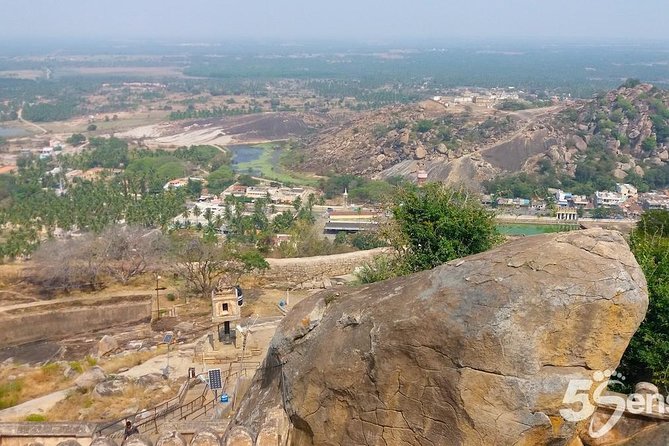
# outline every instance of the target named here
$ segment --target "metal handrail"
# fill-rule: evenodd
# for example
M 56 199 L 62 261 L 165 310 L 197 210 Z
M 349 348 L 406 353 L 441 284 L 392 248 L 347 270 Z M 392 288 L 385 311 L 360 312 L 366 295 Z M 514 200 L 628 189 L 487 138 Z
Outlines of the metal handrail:
M 124 424 L 125 420 L 132 418 L 136 420 L 139 415 L 150 413 L 150 416 L 135 422 L 135 427 L 139 428 L 153 423 L 153 428 L 156 433 L 160 424 L 161 426 L 168 416 L 178 412 L 177 419 L 184 420 L 201 411 L 204 412 L 191 419 L 196 419 L 214 409 L 216 403 L 215 399 L 207 401 L 207 394 L 210 389 L 206 384 L 201 395 L 186 403 L 182 403 L 190 386 L 190 379 L 184 383 L 175 397 L 152 408 L 138 412 L 131 416 L 124 417 L 99 427 L 94 432 L 94 436 L 101 436 L 104 430 L 115 428 L 106 437 L 113 439 L 119 439 L 124 433 Z M 236 376 L 240 376 L 244 370 L 232 371 L 232 364 L 230 364 L 225 377 L 224 385 L 227 387 L 231 379 Z M 248 365 L 257 364 L 261 364 L 254 362 L 249 362 Z
M 98 436 L 102 435 L 103 431 L 110 428 L 114 428 L 108 436 L 111 438 L 114 434 L 124 429 L 124 422 L 130 418 L 135 419 L 140 415 L 149 412 L 153 412 L 154 416 L 148 417 L 151 421 L 154 417 L 159 416 L 160 412 L 168 410 L 170 408 L 170 404 L 177 401 L 181 404 L 190 386 L 190 377 L 181 387 L 177 395 L 171 399 L 149 409 L 145 410 L 139 411 L 132 415 L 123 417 L 101 426 L 97 427 L 94 432 L 94 436 Z M 141 425 L 145 425 L 147 420 L 142 420 Z M 165 408 L 160 411 L 157 409 L 165 405 Z

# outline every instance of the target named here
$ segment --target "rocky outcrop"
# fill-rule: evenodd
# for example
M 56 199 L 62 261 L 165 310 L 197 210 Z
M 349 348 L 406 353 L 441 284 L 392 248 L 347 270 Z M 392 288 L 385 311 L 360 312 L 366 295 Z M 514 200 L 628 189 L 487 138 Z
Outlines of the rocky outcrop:
M 141 434 L 136 434 L 130 436 L 124 441 L 123 446 L 153 446 L 153 442 L 146 436 Z
M 291 445 L 438 445 L 565 445 L 575 439 L 580 426 L 566 421 L 558 414 L 569 379 L 588 379 L 594 370 L 614 369 L 647 309 L 645 278 L 620 233 L 595 229 L 586 231 L 522 238 L 484 253 L 450 262 L 433 270 L 354 289 L 326 291 L 300 302 L 284 319 L 272 341 L 266 359 L 230 426 L 226 444 L 257 444 L 267 436 L 284 444 L 289 434 Z
M 74 383 L 77 388 L 84 389 L 90 389 L 94 387 L 105 380 L 107 376 L 103 369 L 97 366 L 95 366 L 90 369 L 86 371 L 77 378 Z
M 518 112 L 499 110 L 478 110 L 471 114 L 425 102 L 400 106 L 391 106 L 358 114 L 351 120 L 316 134 L 308 141 L 302 169 L 323 173 L 334 169 L 339 173 L 362 175 L 373 178 L 387 178 L 398 174 L 416 181 L 416 163 L 429 173 L 429 179 L 480 189 L 486 181 L 501 175 L 553 171 L 575 178 L 577 166 L 596 159 L 617 160 L 628 158 L 634 165 L 616 170 L 606 162 L 607 174 L 622 182 L 629 181 L 636 164 L 646 168 L 665 168 L 669 160 L 668 116 L 669 94 L 647 83 L 634 86 L 624 86 L 594 99 L 565 101 L 557 106 Z M 486 163 L 476 163 L 471 154 L 480 154 Z
M 131 384 L 130 379 L 124 376 L 118 375 L 97 384 L 94 389 L 93 395 L 97 397 L 103 397 L 118 396 L 124 393 L 124 392 L 128 387 Z
M 156 446 L 186 446 L 187 442 L 181 434 L 175 431 L 169 431 L 171 432 L 166 432 L 160 435 L 160 436 L 156 442 Z
M 96 353 L 97 357 L 101 357 L 109 353 L 113 352 L 119 348 L 118 343 L 114 337 L 109 335 L 104 335 L 98 343 Z
M 98 437 L 93 439 L 90 445 L 91 446 L 118 446 L 116 442 L 112 439 L 107 437 Z
M 191 441 L 190 446 L 220 446 L 220 438 L 218 434 L 214 431 L 205 429 L 198 432 L 194 435 Z

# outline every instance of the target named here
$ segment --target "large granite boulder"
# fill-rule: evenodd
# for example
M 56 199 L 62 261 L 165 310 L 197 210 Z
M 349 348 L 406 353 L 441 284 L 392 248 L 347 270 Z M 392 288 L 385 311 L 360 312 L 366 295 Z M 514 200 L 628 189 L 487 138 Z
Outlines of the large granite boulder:
M 102 368 L 98 366 L 94 366 L 80 375 L 74 382 L 76 387 L 82 389 L 90 389 L 94 387 L 98 384 L 102 382 L 108 377 Z
M 453 261 L 436 269 L 363 287 L 323 292 L 302 301 L 281 322 L 264 362 L 232 422 L 226 444 L 256 444 L 268 436 L 285 439 L 289 432 L 292 445 L 492 445 L 567 445 L 583 426 L 563 420 L 559 412 L 570 379 L 590 379 L 593 370 L 615 369 L 629 341 L 643 319 L 648 303 L 644 276 L 620 233 L 596 229 L 567 233 L 522 238 L 481 254 Z

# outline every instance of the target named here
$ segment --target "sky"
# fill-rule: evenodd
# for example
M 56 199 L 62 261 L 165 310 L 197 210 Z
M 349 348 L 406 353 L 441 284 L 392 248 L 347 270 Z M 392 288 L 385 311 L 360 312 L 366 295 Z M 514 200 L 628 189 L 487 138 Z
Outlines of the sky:
M 445 40 L 454 38 L 473 39 L 512 39 L 627 40 L 669 40 L 669 27 L 665 23 L 669 16 L 669 0 L 329 0 L 70 0 L 0 0 L 0 39 L 12 41 L 62 39 L 128 39 L 191 41 L 220 41 L 255 38 L 276 41 L 304 40 L 373 41 Z

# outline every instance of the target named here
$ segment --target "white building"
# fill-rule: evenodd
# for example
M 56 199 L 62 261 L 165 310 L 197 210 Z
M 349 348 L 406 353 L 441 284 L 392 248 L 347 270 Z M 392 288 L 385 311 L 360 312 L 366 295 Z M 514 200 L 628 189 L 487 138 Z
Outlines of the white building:
M 53 148 L 51 147 L 44 147 L 40 152 L 39 158 L 42 159 L 44 159 L 52 157 L 53 153 Z
M 618 183 L 616 186 L 616 192 L 626 197 L 627 198 L 632 198 L 637 197 L 638 193 L 637 188 L 630 184 L 622 184 Z
M 595 194 L 595 207 L 617 207 L 624 203 L 628 198 L 617 192 L 603 191 L 596 191 Z

